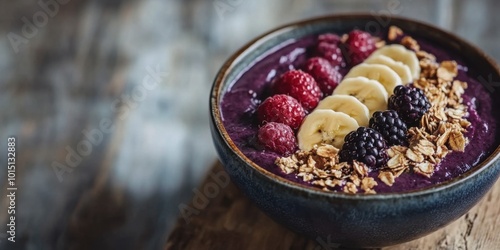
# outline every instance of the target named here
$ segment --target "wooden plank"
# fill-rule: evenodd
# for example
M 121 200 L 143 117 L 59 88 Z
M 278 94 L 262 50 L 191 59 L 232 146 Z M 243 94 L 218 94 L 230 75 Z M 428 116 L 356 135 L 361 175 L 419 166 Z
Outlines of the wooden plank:
M 227 187 L 223 188 L 216 197 L 208 200 L 208 205 L 191 216 L 180 216 L 175 227 L 166 242 L 165 249 L 322 249 L 321 244 L 299 235 L 278 224 L 253 205 L 251 201 L 242 194 L 234 184 L 230 183 Z M 396 246 L 383 248 L 389 250 L 414 249 L 496 249 L 500 244 L 500 206 L 496 205 L 500 202 L 500 180 L 495 185 L 480 203 L 459 219 L 446 227 L 420 239 Z M 209 172 L 214 174 L 224 171 L 218 161 Z M 207 184 L 213 182 L 212 177 L 208 176 L 197 190 L 203 190 Z

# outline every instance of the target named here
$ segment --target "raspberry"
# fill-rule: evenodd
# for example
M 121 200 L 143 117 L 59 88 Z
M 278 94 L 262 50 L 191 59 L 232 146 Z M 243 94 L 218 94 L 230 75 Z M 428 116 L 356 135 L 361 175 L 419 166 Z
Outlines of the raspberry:
M 354 30 L 349 33 L 348 38 L 345 43 L 347 47 L 347 56 L 350 60 L 349 62 L 351 66 L 357 65 L 365 60 L 370 54 L 376 50 L 375 41 L 369 33 L 358 30 Z
M 339 36 L 335 34 L 331 33 L 324 33 L 326 34 L 319 35 L 317 41 L 318 39 L 318 43 L 323 42 L 334 44 L 339 44 L 340 40 L 341 40 Z
M 315 108 L 319 101 L 322 96 L 322 93 L 313 77 L 307 73 L 300 70 L 291 70 L 286 72 L 278 78 L 273 87 L 274 93 L 277 94 L 285 94 L 289 95 L 297 100 L 305 109 L 309 111 Z
M 282 95 L 276 95 L 268 98 L 258 107 L 257 114 L 260 123 L 271 122 L 275 122 L 282 123 L 289 126 L 293 129 L 297 129 L 300 125 L 305 116 L 305 112 L 302 106 L 297 100 L 290 96 L 281 94 Z
M 259 129 L 258 134 L 258 140 L 265 148 L 277 153 L 288 156 L 296 151 L 297 145 L 295 136 L 292 129 L 287 125 L 280 123 L 273 122 L 269 122 L 264 125 Z
M 421 89 L 414 88 L 401 85 L 394 88 L 394 93 L 389 99 L 389 104 L 388 102 L 389 109 L 395 110 L 398 114 L 401 119 L 405 122 L 408 127 L 418 126 L 423 115 L 428 111 L 431 106 L 429 101 Z
M 388 156 L 386 152 L 387 146 L 381 134 L 372 128 L 360 127 L 355 131 L 350 132 L 345 138 L 345 142 L 339 153 L 340 161 L 351 162 L 355 160 L 365 163 L 370 169 L 376 169 L 380 168 L 386 164 L 388 159 Z
M 318 57 L 314 57 L 309 59 L 306 63 L 304 68 L 305 72 L 309 73 L 316 81 L 319 87 L 325 96 L 327 95 L 331 95 L 333 91 L 337 86 L 342 79 L 342 76 L 337 69 L 333 68 L 329 62 L 326 59 Z
M 345 67 L 346 65 L 345 61 L 343 57 L 341 48 L 339 47 L 340 43 L 339 42 L 335 43 L 332 43 L 324 41 L 320 41 L 316 46 L 314 51 L 314 55 L 320 57 L 324 58 L 329 61 L 332 66 L 336 68 Z
M 397 145 L 401 145 L 408 146 L 407 137 L 407 127 L 405 123 L 400 119 L 396 111 L 392 110 L 388 110 L 386 111 L 379 111 L 375 112 L 369 122 L 369 127 L 374 129 L 380 133 L 387 142 L 388 146 Z

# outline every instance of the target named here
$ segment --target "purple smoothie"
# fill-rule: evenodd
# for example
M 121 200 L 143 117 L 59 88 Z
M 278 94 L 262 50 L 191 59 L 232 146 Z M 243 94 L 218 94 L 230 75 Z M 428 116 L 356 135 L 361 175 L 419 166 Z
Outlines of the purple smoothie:
M 261 148 L 256 141 L 256 136 L 258 129 L 258 122 L 254 113 L 260 102 L 270 95 L 268 88 L 274 78 L 291 69 L 298 69 L 308 58 L 308 49 L 316 43 L 315 37 L 307 37 L 296 41 L 290 41 L 279 46 L 275 50 L 254 63 L 232 85 L 228 92 L 224 95 L 221 105 L 221 112 L 225 128 L 237 147 L 251 160 L 262 167 L 275 174 L 296 182 L 308 185 L 293 174 L 288 175 L 282 172 L 274 163 L 275 159 L 281 155 Z M 449 153 L 437 167 L 435 172 L 430 179 L 413 173 L 404 173 L 398 177 L 391 188 L 377 179 L 378 171 L 374 171 L 369 175 L 376 179 L 379 185 L 374 188 L 378 193 L 399 192 L 404 192 L 428 187 L 454 178 L 464 173 L 483 160 L 493 151 L 500 141 L 497 129 L 496 122 L 499 118 L 497 113 L 493 113 L 491 96 L 487 91 L 474 77 L 472 65 L 464 65 L 464 61 L 458 55 L 454 55 L 444 48 L 428 43 L 423 39 L 413 36 L 419 42 L 421 49 L 435 55 L 438 61 L 449 60 L 455 60 L 460 65 L 457 79 L 468 83 L 468 87 L 463 96 L 464 102 L 469 108 L 469 115 L 467 119 L 472 123 L 466 135 L 470 142 L 463 153 L 455 152 Z

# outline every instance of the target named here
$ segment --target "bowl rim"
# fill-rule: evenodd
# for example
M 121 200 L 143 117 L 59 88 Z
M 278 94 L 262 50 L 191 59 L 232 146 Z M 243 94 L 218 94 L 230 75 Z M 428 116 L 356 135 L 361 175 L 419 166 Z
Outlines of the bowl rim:
M 216 131 L 228 148 L 242 161 L 249 167 L 253 168 L 258 173 L 276 183 L 298 191 L 325 197 L 328 198 L 337 198 L 363 200 L 375 200 L 393 198 L 401 198 L 411 196 L 417 196 L 428 195 L 440 191 L 454 187 L 478 175 L 494 165 L 493 163 L 500 158 L 500 145 L 484 160 L 464 173 L 452 179 L 431 186 L 409 191 L 371 194 L 358 193 L 354 194 L 339 192 L 327 191 L 311 186 L 307 186 L 287 179 L 281 176 L 277 175 L 258 165 L 241 152 L 241 151 L 234 143 L 227 132 L 223 124 L 220 109 L 219 100 L 221 97 L 223 84 L 227 79 L 228 73 L 244 57 L 260 45 L 282 33 L 308 25 L 328 21 L 347 19 L 367 19 L 379 16 L 373 13 L 350 13 L 346 14 L 337 14 L 315 17 L 285 24 L 264 33 L 256 37 L 232 54 L 221 67 L 216 76 L 210 92 L 210 101 L 209 105 L 211 118 L 211 122 L 214 123 Z M 471 48 L 473 52 L 486 60 L 496 72 L 493 72 L 500 76 L 500 69 L 494 60 L 476 46 L 450 32 L 444 30 L 428 23 L 395 15 L 391 15 L 391 20 L 413 23 L 421 27 L 425 27 L 430 32 L 438 32 Z

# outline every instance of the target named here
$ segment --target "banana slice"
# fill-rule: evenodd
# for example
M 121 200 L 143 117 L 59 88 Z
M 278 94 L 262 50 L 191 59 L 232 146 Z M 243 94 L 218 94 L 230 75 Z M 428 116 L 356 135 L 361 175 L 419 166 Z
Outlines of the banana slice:
M 372 64 L 362 63 L 352 68 L 349 72 L 344 78 L 345 79 L 357 77 L 365 77 L 369 79 L 378 81 L 383 85 L 389 95 L 392 95 L 395 87 L 402 84 L 402 80 L 396 72 L 389 67 L 385 65 L 379 64 Z
M 410 68 L 406 65 L 401 62 L 398 62 L 391 58 L 387 56 L 383 55 L 377 55 L 373 57 L 370 57 L 364 61 L 364 63 L 373 64 L 380 64 L 388 66 L 390 68 L 398 74 L 402 81 L 402 84 L 407 84 L 413 81 L 413 77 Z
M 316 110 L 324 109 L 328 110 L 329 109 L 337 112 L 341 112 L 346 114 L 355 119 L 359 126 L 368 126 L 370 117 L 369 111 L 367 107 L 357 99 L 355 97 L 347 95 L 333 95 L 325 98 L 321 101 L 316 108 Z
M 359 126 L 355 119 L 344 113 L 331 110 L 314 110 L 313 112 L 306 116 L 297 134 L 298 143 L 301 150 L 309 151 L 316 145 L 322 143 L 330 144 L 340 149 L 344 143 L 344 137 L 350 132 L 357 129 Z
M 374 57 L 380 55 L 384 55 L 389 57 L 396 61 L 401 62 L 406 65 L 410 68 L 412 74 L 413 80 L 419 78 L 421 69 L 420 68 L 419 61 L 416 55 L 413 51 L 407 49 L 402 45 L 396 44 L 388 45 L 380 48 L 372 53 L 370 57 Z
M 382 84 L 375 80 L 371 80 L 364 77 L 356 77 L 354 78 L 344 79 L 336 88 L 333 93 L 333 95 L 348 95 L 353 96 L 363 103 L 369 110 L 370 116 L 376 111 L 387 110 L 388 94 Z

